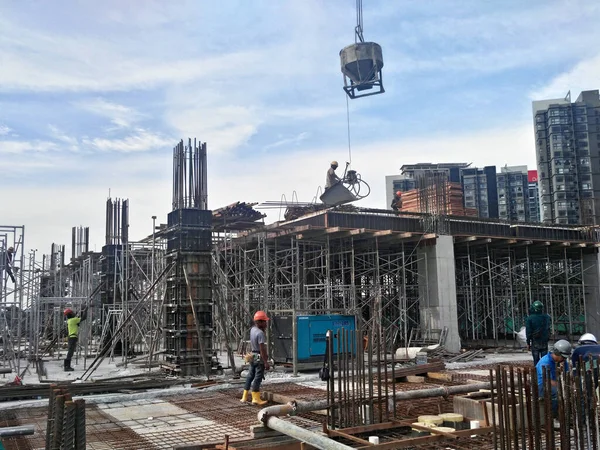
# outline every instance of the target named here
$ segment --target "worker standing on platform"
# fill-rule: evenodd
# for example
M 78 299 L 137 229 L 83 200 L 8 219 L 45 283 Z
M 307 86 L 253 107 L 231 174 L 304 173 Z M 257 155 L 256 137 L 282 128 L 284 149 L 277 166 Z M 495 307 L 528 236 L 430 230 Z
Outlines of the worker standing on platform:
M 16 279 L 13 272 L 13 268 L 14 254 L 15 252 L 14 247 L 10 246 L 12 247 L 8 247 L 5 253 L 5 270 L 7 274 L 10 278 L 14 285 L 15 283 L 16 285 Z
M 549 315 L 542 312 L 543 308 L 543 303 L 538 300 L 531 305 L 530 314 L 527 318 L 526 323 L 526 337 L 528 349 L 532 352 L 534 364 L 536 366 L 540 359 L 548 353 L 548 344 L 550 336 L 551 319 Z
M 247 402 L 250 389 L 251 389 L 252 404 L 261 406 L 268 402 L 261 400 L 260 393 L 260 387 L 264 378 L 265 370 L 269 370 L 268 356 L 267 354 L 266 337 L 264 332 L 267 326 L 267 322 L 269 319 L 264 311 L 257 311 L 254 316 L 254 321 L 255 325 L 251 328 L 250 337 L 251 353 L 247 354 L 245 359 L 249 363 L 250 367 L 248 372 L 241 402 Z
M 402 207 L 402 202 L 401 195 L 402 195 L 401 191 L 397 191 L 395 194 L 391 203 L 391 208 L 395 211 L 399 211 Z
M 332 161 L 330 167 L 327 172 L 326 178 L 325 189 L 326 190 L 330 188 L 334 185 L 342 181 L 341 180 L 336 174 L 335 171 L 336 170 L 338 166 L 338 162 L 336 161 Z
M 64 361 L 64 371 L 69 372 L 74 370 L 71 366 L 71 360 L 76 348 L 78 340 L 79 324 L 87 318 L 87 309 L 83 309 L 81 313 L 81 317 L 76 317 L 72 309 L 68 308 L 64 310 L 64 314 L 67 319 L 68 341 L 68 348 L 66 357 Z

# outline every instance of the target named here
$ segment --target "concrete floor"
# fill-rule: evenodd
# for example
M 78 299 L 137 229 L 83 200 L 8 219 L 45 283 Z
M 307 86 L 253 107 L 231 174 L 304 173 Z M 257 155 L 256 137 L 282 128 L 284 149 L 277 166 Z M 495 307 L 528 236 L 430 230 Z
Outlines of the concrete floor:
M 235 387 L 223 388 L 213 387 L 202 390 L 184 389 L 167 391 L 158 398 L 154 391 L 143 394 L 114 394 L 99 396 L 86 396 L 86 425 L 87 449 L 170 449 L 177 445 L 216 441 L 223 440 L 226 434 L 233 440 L 250 439 L 250 426 L 258 424 L 257 415 L 259 408 L 239 402 L 242 386 L 238 383 Z M 35 425 L 35 435 L 1 440 L 6 449 L 44 449 L 47 414 L 47 399 L 0 404 L 0 426 L 10 426 L 30 424 Z M 315 374 L 295 379 L 287 377 L 267 377 L 263 390 L 280 393 L 299 400 L 326 398 L 325 383 L 318 380 Z M 463 383 L 470 379 L 486 379 L 487 368 L 504 360 L 521 365 L 527 363 L 527 355 L 502 354 L 497 357 L 483 359 L 461 367 L 454 367 L 455 383 L 432 382 L 425 385 L 412 383 L 397 383 L 398 390 L 428 388 L 438 385 Z M 452 411 L 452 399 L 432 398 L 397 405 L 397 418 L 415 417 L 421 414 L 433 414 Z M 320 429 L 322 416 L 310 414 L 300 417 L 287 418 L 303 427 Z

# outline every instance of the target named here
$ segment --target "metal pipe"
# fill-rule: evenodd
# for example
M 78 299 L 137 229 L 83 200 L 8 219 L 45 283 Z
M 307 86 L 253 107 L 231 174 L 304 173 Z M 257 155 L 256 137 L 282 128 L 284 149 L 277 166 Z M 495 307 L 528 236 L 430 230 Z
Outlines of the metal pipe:
M 33 435 L 35 431 L 34 430 L 34 425 L 23 425 L 25 426 L 5 427 L 0 428 L 0 437 L 20 436 L 29 435 Z
M 396 393 L 395 397 L 396 401 L 409 400 L 424 398 L 462 394 L 479 391 L 479 390 L 492 388 L 490 382 L 482 382 L 480 383 L 476 383 L 456 386 L 440 387 L 428 389 L 409 391 L 401 391 Z M 392 402 L 394 397 L 387 401 Z M 391 405 L 389 409 L 392 409 Z
M 267 427 L 280 432 L 298 440 L 306 443 L 318 449 L 325 450 L 350 450 L 353 448 L 335 441 L 327 437 L 305 429 L 277 417 L 279 415 L 300 412 L 300 410 L 295 402 L 291 402 L 285 405 L 278 405 L 267 407 L 258 412 L 258 420 L 263 423 Z M 302 406 L 306 407 L 310 404 L 315 405 L 319 402 L 307 402 Z

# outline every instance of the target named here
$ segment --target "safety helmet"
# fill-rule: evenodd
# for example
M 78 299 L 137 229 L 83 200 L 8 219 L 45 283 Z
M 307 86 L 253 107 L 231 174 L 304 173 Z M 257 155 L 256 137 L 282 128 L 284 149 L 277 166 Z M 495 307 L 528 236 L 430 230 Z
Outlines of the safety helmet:
M 67 316 L 65 315 L 73 314 L 73 310 L 69 308 L 67 308 L 64 311 L 64 315 Z
M 263 311 L 257 311 L 254 316 L 254 321 L 268 321 L 269 319 L 265 312 Z
M 401 191 L 397 191 L 396 194 L 397 196 L 401 196 L 402 195 Z
M 584 345 L 597 344 L 597 340 L 595 336 L 593 334 L 589 333 L 584 333 L 580 338 L 578 342 L 579 345 Z
M 542 311 L 543 307 L 544 306 L 542 302 L 538 300 L 535 300 L 531 306 L 532 310 L 537 311 Z
M 572 347 L 570 343 L 568 341 L 564 340 L 558 340 L 554 345 L 553 353 L 560 355 L 566 358 L 570 356 L 572 352 Z
M 331 162 L 331 166 L 338 166 L 338 162 L 334 160 L 334 161 Z

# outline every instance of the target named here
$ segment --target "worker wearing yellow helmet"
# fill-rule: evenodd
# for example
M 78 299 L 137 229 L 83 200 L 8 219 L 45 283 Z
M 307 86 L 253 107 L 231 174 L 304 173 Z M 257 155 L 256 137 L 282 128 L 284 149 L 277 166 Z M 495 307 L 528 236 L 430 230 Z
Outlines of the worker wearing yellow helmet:
M 334 160 L 334 161 L 331 162 L 330 167 L 327 172 L 326 178 L 325 189 L 326 190 L 330 188 L 334 185 L 340 182 L 342 180 L 336 175 L 335 170 L 336 170 L 338 166 L 338 162 Z

